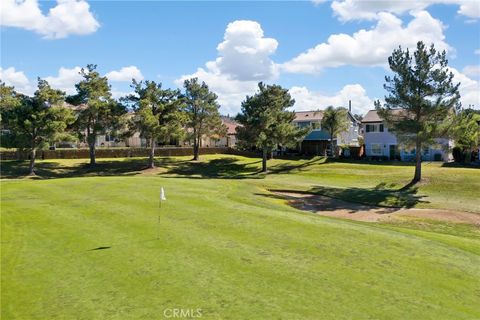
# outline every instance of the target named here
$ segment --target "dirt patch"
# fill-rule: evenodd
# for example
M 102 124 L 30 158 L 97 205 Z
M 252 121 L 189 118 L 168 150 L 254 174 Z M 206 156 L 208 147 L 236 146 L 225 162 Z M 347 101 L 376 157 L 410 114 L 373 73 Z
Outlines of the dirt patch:
M 298 192 L 273 192 L 273 193 L 286 199 L 290 205 L 298 209 L 314 212 L 324 216 L 334 217 L 360 221 L 375 222 L 392 220 L 403 216 L 422 219 L 427 219 L 458 223 L 474 224 L 480 226 L 480 214 L 459 211 L 436 209 L 395 208 L 390 208 L 359 204 L 345 201 L 325 196 Z

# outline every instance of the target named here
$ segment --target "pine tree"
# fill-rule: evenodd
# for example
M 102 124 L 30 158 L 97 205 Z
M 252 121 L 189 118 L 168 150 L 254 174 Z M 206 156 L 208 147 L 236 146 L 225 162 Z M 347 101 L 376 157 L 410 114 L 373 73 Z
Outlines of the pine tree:
M 222 134 L 226 130 L 224 125 L 222 123 L 219 111 L 219 105 L 217 101 L 217 95 L 209 90 L 208 86 L 204 82 L 200 83 L 197 78 L 192 78 L 184 82 L 185 93 L 185 97 L 184 97 L 186 104 L 185 110 L 187 118 L 187 127 L 191 132 L 191 136 L 193 140 L 193 151 L 194 155 L 193 160 L 199 160 L 199 150 L 202 137 L 205 137 L 217 134 Z
M 89 147 L 90 159 L 90 165 L 94 166 L 96 162 L 95 151 L 95 146 L 98 135 L 104 134 L 108 131 L 116 131 L 122 124 L 122 117 L 126 112 L 126 108 L 112 99 L 111 94 L 111 89 L 107 77 L 101 77 L 96 70 L 97 66 L 90 64 L 85 68 L 82 68 L 80 73 L 84 79 L 75 85 L 78 94 L 66 98 L 68 102 L 79 107 L 75 126 L 81 136 L 86 135 L 86 139 Z
M 400 143 L 409 146 L 414 146 L 416 151 L 416 163 L 414 177 L 411 183 L 413 184 L 421 180 L 421 157 L 423 148 L 434 143 L 434 139 L 442 137 L 448 134 L 453 113 L 460 107 L 459 83 L 453 84 L 453 73 L 449 71 L 447 65 L 446 52 L 437 52 L 433 44 L 428 49 L 421 40 L 417 45 L 416 51 L 411 55 L 408 49 L 404 50 L 400 47 L 394 51 L 388 59 L 389 65 L 394 75 L 385 77 L 384 89 L 389 93 L 385 98 L 385 103 L 382 107 L 379 101 L 375 103 L 378 114 L 385 120 L 390 130 L 395 133 Z
M 278 85 L 266 85 L 260 82 L 258 85 L 259 91 L 252 96 L 247 96 L 241 107 L 241 112 L 236 118 L 241 125 L 237 129 L 237 136 L 241 143 L 248 146 L 253 146 L 262 150 L 262 171 L 267 172 L 267 159 L 268 153 L 278 146 L 287 146 L 295 144 L 299 139 L 306 134 L 308 129 L 305 130 L 299 129 L 292 123 L 295 118 L 295 113 L 286 109 L 293 106 L 295 102 L 291 97 L 287 90 Z
M 139 131 L 141 136 L 149 140 L 150 149 L 149 162 L 149 167 L 154 168 L 155 147 L 158 142 L 168 142 L 172 138 L 178 138 L 182 135 L 185 118 L 183 111 L 184 104 L 181 98 L 179 90 L 162 89 L 162 85 L 153 81 L 137 82 L 134 80 L 132 86 L 135 91 L 135 95 L 129 96 L 125 99 L 133 104 L 135 114 L 132 120 L 135 129 Z

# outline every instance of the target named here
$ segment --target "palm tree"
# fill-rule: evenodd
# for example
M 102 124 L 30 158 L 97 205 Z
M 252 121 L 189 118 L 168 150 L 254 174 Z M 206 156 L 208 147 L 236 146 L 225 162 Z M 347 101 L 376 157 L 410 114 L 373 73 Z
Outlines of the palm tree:
M 332 155 L 333 156 L 335 155 L 334 150 L 334 138 L 340 133 L 348 129 L 348 125 L 347 110 L 341 107 L 335 109 L 333 106 L 329 106 L 324 110 L 322 119 L 321 124 L 322 129 L 327 131 L 330 136 L 330 144 Z

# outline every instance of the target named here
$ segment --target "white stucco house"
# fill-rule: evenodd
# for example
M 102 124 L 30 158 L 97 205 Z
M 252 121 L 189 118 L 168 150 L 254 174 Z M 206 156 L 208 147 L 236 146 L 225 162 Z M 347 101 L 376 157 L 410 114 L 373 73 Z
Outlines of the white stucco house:
M 364 138 L 365 150 L 365 156 L 370 157 L 387 158 L 391 160 L 411 161 L 415 160 L 416 152 L 415 148 L 405 148 L 398 143 L 395 133 L 391 132 L 383 119 L 381 119 L 375 110 L 369 110 L 362 120 L 362 130 Z M 449 161 L 453 159 L 451 155 L 450 151 L 453 146 L 453 141 L 445 138 L 440 138 L 435 140 L 435 145 L 425 147 L 422 151 L 422 159 L 425 161 Z

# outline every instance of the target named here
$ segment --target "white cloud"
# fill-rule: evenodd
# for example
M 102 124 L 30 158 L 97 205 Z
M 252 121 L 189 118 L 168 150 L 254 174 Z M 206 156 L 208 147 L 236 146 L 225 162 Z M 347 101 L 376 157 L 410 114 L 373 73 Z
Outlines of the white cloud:
M 17 91 L 24 94 L 29 95 L 33 94 L 34 90 L 32 85 L 27 77 L 23 71 L 16 71 L 14 67 L 10 67 L 6 69 L 2 69 L 0 66 L 0 79 L 4 82 L 9 86 L 14 86 Z
M 388 12 L 396 14 L 403 14 L 407 12 L 422 10 L 434 4 L 450 4 L 459 5 L 458 14 L 471 18 L 480 18 L 480 3 L 475 0 L 425 0 L 409 1 L 389 0 L 379 1 L 351 0 L 337 0 L 332 2 L 331 7 L 335 14 L 341 21 L 358 20 L 370 20 L 379 19 L 379 12 Z
M 113 89 L 111 90 L 112 98 L 117 99 L 121 98 L 134 93 L 133 91 L 124 91 Z
M 198 68 L 196 72 L 188 75 L 184 75 L 175 81 L 178 86 L 182 86 L 185 79 L 196 77 L 205 82 L 219 97 L 218 101 L 222 107 L 221 110 L 224 113 L 236 114 L 240 109 L 241 100 L 244 100 L 246 95 L 253 94 L 257 88 L 257 82 L 278 78 L 278 67 L 269 57 L 275 53 L 278 43 L 275 39 L 269 38 L 265 38 L 263 31 L 259 23 L 254 21 L 238 20 L 228 24 L 224 36 L 224 40 L 217 47 L 219 57 L 212 61 L 207 62 L 204 68 Z
M 126 66 L 128 67 L 124 67 L 117 71 L 112 71 L 106 74 L 107 78 L 111 81 L 125 82 L 129 82 L 133 79 L 139 81 L 144 79 L 144 77 L 139 69 L 135 66 Z
M 411 14 L 414 18 L 404 28 L 400 19 L 389 13 L 378 13 L 379 19 L 375 27 L 369 30 L 362 29 L 352 35 L 344 34 L 335 34 L 330 36 L 326 42 L 317 45 L 282 65 L 283 70 L 294 73 L 317 73 L 327 67 L 338 67 L 344 65 L 367 66 L 385 66 L 389 55 L 400 45 L 404 48 L 415 48 L 417 42 L 421 40 L 428 44 L 433 43 L 437 49 L 450 51 L 454 50 L 444 41 L 444 27 L 441 21 L 434 19 L 427 11 L 419 11 Z
M 277 50 L 278 42 L 272 38 L 265 38 L 263 31 L 259 23 L 254 21 L 238 20 L 228 24 L 227 28 L 224 35 L 224 41 L 217 46 L 219 57 L 214 61 L 208 63 L 206 68 L 213 68 L 217 67 L 222 74 L 229 75 L 232 79 L 244 81 L 269 79 L 278 76 L 278 71 L 274 62 L 269 57 Z
M 58 76 L 49 76 L 44 78 L 50 84 L 52 88 L 59 89 L 66 92 L 69 96 L 76 93 L 75 84 L 82 80 L 83 78 L 79 73 L 82 68 L 77 66 L 70 69 L 68 68 L 61 67 L 58 72 Z
M 459 14 L 472 18 L 476 18 L 474 19 L 480 18 L 480 3 L 476 0 L 465 0 L 461 1 L 455 1 L 460 4 L 460 8 L 458 12 Z
M 480 77 L 480 65 L 469 65 L 465 67 L 464 67 L 462 71 L 465 75 L 473 77 Z
M 365 89 L 359 84 L 350 84 L 344 86 L 342 89 L 333 95 L 327 95 L 317 92 L 308 90 L 306 87 L 292 87 L 289 91 L 291 95 L 296 101 L 294 107 L 296 111 L 316 110 L 318 109 L 322 110 L 329 106 L 340 107 L 338 106 L 348 107 L 350 99 L 352 103 L 352 112 L 354 113 L 363 114 L 373 108 L 373 101 L 367 94 Z
M 476 109 L 480 109 L 480 82 L 476 80 L 470 78 L 466 75 L 460 72 L 454 68 L 450 67 L 450 71 L 454 74 L 454 79 L 452 80 L 456 83 L 461 82 L 459 89 L 461 96 L 461 100 L 463 107 L 467 107 L 471 105 L 475 106 Z
M 0 25 L 10 27 L 15 27 L 22 28 L 36 32 L 42 35 L 46 38 L 53 39 L 65 38 L 71 34 L 83 35 L 93 33 L 98 29 L 100 25 L 93 15 L 87 2 L 83 0 L 57 0 L 56 6 L 50 9 L 47 15 L 42 13 L 37 0 L 2 0 L 2 9 L 0 15 Z
M 42 77 L 41 78 L 45 80 L 50 84 L 52 88 L 59 89 L 66 92 L 67 95 L 72 95 L 76 93 L 75 85 L 84 78 L 80 75 L 81 67 L 76 66 L 72 68 L 61 67 L 58 71 L 57 75 Z M 32 95 L 36 89 L 36 80 L 32 81 L 25 75 L 23 71 L 17 71 L 12 67 L 5 69 L 0 68 L 0 79 L 6 83 L 7 85 L 14 86 L 17 91 L 27 95 Z M 112 98 L 118 98 L 126 95 L 132 92 L 122 91 L 112 87 Z M 122 70 L 127 69 L 130 67 L 128 67 L 120 69 Z M 143 76 L 139 79 L 139 80 L 143 79 Z M 130 77 L 128 81 L 132 79 Z

